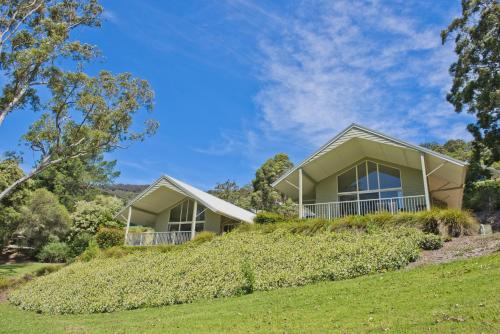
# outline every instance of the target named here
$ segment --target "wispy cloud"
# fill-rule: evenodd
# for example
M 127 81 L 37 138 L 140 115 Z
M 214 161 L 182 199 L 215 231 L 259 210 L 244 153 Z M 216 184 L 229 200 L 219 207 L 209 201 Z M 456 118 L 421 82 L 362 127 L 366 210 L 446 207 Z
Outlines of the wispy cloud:
M 353 121 L 408 139 L 462 137 L 466 136 L 465 124 L 470 120 L 466 115 L 456 115 L 444 98 L 450 83 L 448 67 L 454 57 L 451 48 L 441 46 L 439 32 L 444 27 L 431 25 L 399 12 L 397 3 L 373 1 L 328 1 L 323 3 L 304 2 L 299 13 L 279 19 L 288 23 L 269 36 L 263 35 L 258 44 L 264 56 L 260 66 L 260 76 L 263 86 L 255 99 L 262 112 L 263 127 L 270 131 L 289 135 L 318 145 Z

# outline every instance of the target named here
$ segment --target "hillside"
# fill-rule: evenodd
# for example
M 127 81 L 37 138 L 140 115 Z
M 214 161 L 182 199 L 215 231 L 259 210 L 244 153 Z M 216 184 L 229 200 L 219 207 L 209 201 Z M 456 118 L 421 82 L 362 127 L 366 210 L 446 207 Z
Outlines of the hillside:
M 108 195 L 115 196 L 124 200 L 127 201 L 131 200 L 141 192 L 146 189 L 149 185 L 125 184 L 117 183 L 119 184 L 114 184 L 106 185 L 101 188 L 100 189 L 102 193 Z
M 282 289 L 256 293 L 235 298 L 226 298 L 202 301 L 190 304 L 116 312 L 108 314 L 49 316 L 22 311 L 6 303 L 0 304 L 0 332 L 12 334 L 38 332 L 65 333 L 71 332 L 86 333 L 162 333 L 295 333 L 299 332 L 322 333 L 328 332 L 341 333 L 496 333 L 500 332 L 500 307 L 498 301 L 500 287 L 492 282 L 500 281 L 500 255 L 498 254 L 438 265 L 429 265 L 413 269 L 366 276 L 344 281 L 319 283 L 303 287 Z

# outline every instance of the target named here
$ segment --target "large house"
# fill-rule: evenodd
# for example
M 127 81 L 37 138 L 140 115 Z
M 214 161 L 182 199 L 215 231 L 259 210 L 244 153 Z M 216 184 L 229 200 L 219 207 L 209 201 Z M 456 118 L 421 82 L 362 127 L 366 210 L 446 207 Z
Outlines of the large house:
M 197 232 L 210 231 L 219 234 L 229 231 L 241 223 L 253 223 L 254 214 L 172 177 L 164 175 L 156 181 L 130 202 L 115 216 L 126 223 L 125 245 L 134 245 L 180 244 L 193 239 Z M 139 226 L 148 228 L 151 232 L 133 231 L 130 226 Z
M 298 203 L 299 218 L 330 218 L 384 211 L 392 213 L 428 210 L 433 206 L 461 208 L 467 164 L 425 148 L 408 143 L 358 125 L 352 124 L 305 160 L 286 172 L 273 183 L 274 187 Z M 183 182 L 169 176 L 162 176 L 123 208 L 116 216 L 127 223 L 125 243 L 130 245 L 178 244 L 191 240 L 199 231 L 210 231 L 220 234 L 229 231 L 237 225 L 243 223 L 253 223 L 254 214 Z M 148 227 L 150 232 L 133 230 L 131 226 Z
M 298 212 L 300 218 L 332 218 L 348 215 L 385 211 L 393 213 L 400 212 L 413 212 L 430 209 L 434 206 L 453 208 L 461 208 L 467 163 L 416 145 L 411 144 L 356 124 L 352 124 L 303 161 L 286 172 L 273 183 L 273 187 L 299 203 Z

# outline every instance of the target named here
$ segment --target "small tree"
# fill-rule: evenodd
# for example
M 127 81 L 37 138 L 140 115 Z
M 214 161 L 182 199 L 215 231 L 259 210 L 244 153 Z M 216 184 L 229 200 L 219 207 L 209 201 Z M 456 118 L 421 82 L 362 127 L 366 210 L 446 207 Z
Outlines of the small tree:
M 228 180 L 223 183 L 218 183 L 213 189 L 208 191 L 210 193 L 224 200 L 241 207 L 247 209 L 251 209 L 251 201 L 252 189 L 250 185 L 248 185 L 241 187 L 238 186 L 234 180 Z
M 65 207 L 60 204 L 56 196 L 45 189 L 41 188 L 36 190 L 30 194 L 27 204 L 22 207 L 20 211 L 20 221 L 15 234 L 24 237 L 28 245 L 38 249 L 48 241 L 50 236 L 60 239 L 64 238 L 69 230 L 69 225 L 70 217 Z
M 269 159 L 256 171 L 255 178 L 252 182 L 254 192 L 252 195 L 252 205 L 255 209 L 260 210 L 273 211 L 278 204 L 285 202 L 285 197 L 272 187 L 271 184 L 284 172 L 294 166 L 293 164 L 289 159 L 288 155 L 282 153 L 277 153 L 274 157 Z
M 96 233 L 100 227 L 120 227 L 121 223 L 117 222 L 113 217 L 119 210 L 123 206 L 123 202 L 119 199 L 115 197 L 100 195 L 98 195 L 95 200 L 89 201 L 78 201 L 75 206 L 75 210 L 71 215 L 71 222 L 72 220 L 71 229 L 73 235 L 85 232 L 92 234 Z

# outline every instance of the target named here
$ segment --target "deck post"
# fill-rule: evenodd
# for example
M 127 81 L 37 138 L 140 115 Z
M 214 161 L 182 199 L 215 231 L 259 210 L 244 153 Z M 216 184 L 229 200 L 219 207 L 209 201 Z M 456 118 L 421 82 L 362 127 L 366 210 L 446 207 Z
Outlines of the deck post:
M 427 211 L 430 211 L 431 209 L 430 199 L 429 192 L 427 175 L 426 170 L 425 160 L 424 153 L 421 153 L 420 155 L 422 174 L 424 186 L 425 198 L 426 207 Z
M 299 194 L 298 198 L 299 206 L 299 219 L 302 219 L 304 215 L 303 214 L 303 172 L 302 168 L 299 168 L 298 171 L 299 182 L 298 183 L 298 190 Z
M 191 240 L 193 240 L 195 236 L 196 219 L 197 217 L 197 201 L 194 201 L 193 212 L 192 217 L 191 234 Z
M 124 245 L 127 245 L 127 241 L 129 229 L 131 219 L 132 207 L 133 206 L 129 206 L 127 220 L 127 222 L 125 234 Z

